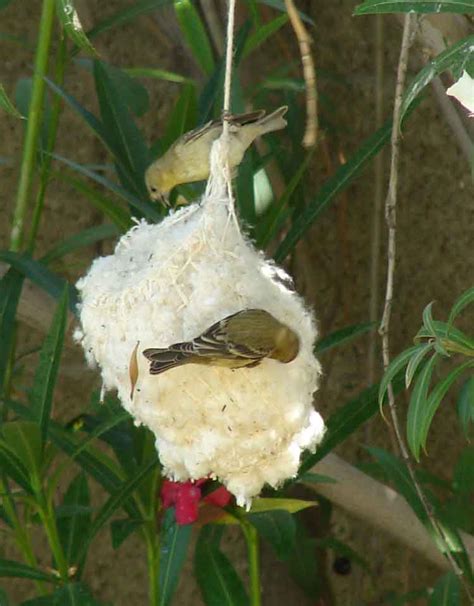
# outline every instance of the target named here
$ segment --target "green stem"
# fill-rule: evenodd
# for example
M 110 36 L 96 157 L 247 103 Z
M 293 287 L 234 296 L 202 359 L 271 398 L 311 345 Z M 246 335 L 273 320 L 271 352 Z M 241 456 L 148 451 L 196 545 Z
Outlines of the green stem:
M 22 249 L 24 233 L 24 226 L 28 203 L 28 199 L 30 194 L 36 157 L 36 151 L 41 122 L 45 83 L 44 78 L 47 72 L 49 52 L 51 42 L 55 8 L 55 0 L 43 0 L 42 11 L 40 22 L 38 40 L 35 58 L 35 67 L 31 100 L 29 110 L 21 164 L 19 181 L 10 239 L 10 249 L 17 252 Z
M 48 136 L 45 153 L 42 156 L 42 163 L 40 179 L 40 185 L 37 193 L 28 243 L 28 249 L 31 254 L 34 248 L 35 242 L 44 205 L 44 201 L 47 188 L 50 181 L 50 176 L 52 159 L 51 155 L 55 146 L 60 115 L 63 105 L 61 98 L 57 94 L 54 98 L 48 132 Z M 56 59 L 55 76 L 55 83 L 61 86 L 64 81 L 65 70 L 67 63 L 67 40 L 63 31 L 61 37 Z
M 68 567 L 65 555 L 59 539 L 54 513 L 51 506 L 46 501 L 44 494 L 41 491 L 36 493 L 39 515 L 44 527 L 52 553 L 57 567 L 60 578 L 66 583 L 68 579 Z
M 6 516 L 12 525 L 16 543 L 22 555 L 25 562 L 30 566 L 34 568 L 38 568 L 38 563 L 31 544 L 30 537 L 26 531 L 24 526 L 18 516 L 5 478 L 0 476 L 0 492 L 3 496 L 2 503 Z M 34 581 L 39 595 L 46 595 L 46 589 L 43 583 L 39 581 Z
M 147 550 L 147 563 L 149 586 L 149 602 L 150 606 L 158 606 L 159 602 L 159 536 L 156 524 L 152 523 L 144 531 L 145 539 Z
M 240 520 L 241 525 L 247 545 L 249 568 L 250 590 L 250 602 L 251 606 L 261 606 L 260 568 L 259 561 L 259 543 L 258 534 L 256 528 L 244 519 Z

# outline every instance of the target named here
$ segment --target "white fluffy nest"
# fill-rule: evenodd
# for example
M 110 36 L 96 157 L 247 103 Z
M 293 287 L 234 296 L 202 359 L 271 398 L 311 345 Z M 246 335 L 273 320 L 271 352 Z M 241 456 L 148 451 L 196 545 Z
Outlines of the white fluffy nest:
M 251 498 L 259 493 L 265 483 L 275 486 L 296 473 L 302 450 L 315 448 L 325 432 L 322 418 L 313 408 L 313 395 L 318 385 L 320 366 L 313 354 L 316 331 L 312 316 L 296 293 L 288 288 L 289 278 L 283 271 L 265 259 L 241 234 L 235 219 L 229 215 L 225 184 L 218 179 L 206 192 L 201 205 L 195 204 L 177 211 L 156 226 L 141 222 L 120 239 L 113 255 L 95 259 L 89 273 L 76 284 L 81 294 L 80 316 L 82 327 L 75 335 L 84 348 L 89 364 L 99 364 L 105 389 L 117 389 L 120 400 L 138 424 L 142 423 L 154 432 L 159 453 L 166 475 L 175 480 L 197 479 L 209 476 L 220 480 L 236 497 L 238 505 L 249 505 Z M 141 353 L 148 347 L 165 347 L 173 343 L 194 338 L 218 320 L 245 308 L 260 308 L 268 311 L 295 331 L 300 337 L 301 347 L 297 358 L 287 365 L 267 358 L 256 368 L 235 370 L 190 364 L 153 376 L 149 374 L 149 363 Z M 138 378 L 132 400 L 129 364 L 137 341 Z

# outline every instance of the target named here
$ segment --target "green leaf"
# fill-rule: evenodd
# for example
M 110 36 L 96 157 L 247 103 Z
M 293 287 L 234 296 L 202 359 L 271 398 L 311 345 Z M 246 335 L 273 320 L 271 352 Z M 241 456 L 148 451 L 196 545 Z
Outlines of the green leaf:
M 378 399 L 380 405 L 382 404 L 389 384 L 391 383 L 393 379 L 409 362 L 412 356 L 417 354 L 423 346 L 419 345 L 415 345 L 401 352 L 390 364 L 384 374 L 380 383 Z
M 419 461 L 421 447 L 423 443 L 423 439 L 426 439 L 425 428 L 425 424 L 429 424 L 434 414 L 434 409 L 429 420 L 425 417 L 427 409 L 427 397 L 434 367 L 439 358 L 437 354 L 434 354 L 420 372 L 411 395 L 407 416 L 407 442 L 416 460 Z
M 4 251 L 0 250 L 0 259 L 9 264 L 44 290 L 54 298 L 57 299 L 63 294 L 67 281 L 53 273 L 44 265 L 38 261 L 33 260 L 29 255 L 17 253 L 10 251 Z M 74 313 L 76 312 L 77 296 L 77 292 L 74 286 L 68 284 L 69 298 L 69 309 Z
M 288 511 L 278 510 L 265 511 L 267 512 L 255 513 L 250 512 L 246 517 L 251 524 L 257 529 L 258 533 L 271 544 L 279 560 L 287 560 L 295 546 L 296 526 L 294 518 Z
M 38 424 L 32 421 L 17 420 L 2 424 L 2 434 L 6 445 L 22 464 L 30 479 L 29 481 L 37 487 L 40 482 L 40 472 L 42 461 L 42 456 L 41 437 Z
M 120 230 L 116 225 L 108 224 L 102 224 L 81 231 L 66 239 L 58 243 L 45 254 L 39 261 L 48 264 L 61 258 L 79 249 L 87 247 L 107 239 L 114 238 L 120 234 Z
M 78 556 L 82 542 L 87 533 L 91 523 L 89 490 L 86 475 L 81 472 L 71 482 L 63 498 L 62 505 L 70 515 L 57 516 L 57 527 L 63 551 L 69 566 L 81 566 L 82 562 L 78 560 Z
M 461 606 L 461 592 L 459 580 L 453 572 L 449 572 L 439 579 L 435 586 L 428 602 L 428 606 Z
M 65 288 L 58 304 L 57 309 L 53 318 L 50 330 L 43 344 L 40 354 L 39 363 L 36 370 L 31 397 L 33 410 L 41 430 L 41 441 L 44 447 L 47 439 L 49 423 L 52 406 L 54 390 L 58 374 L 65 334 L 67 317 L 68 303 L 68 290 Z
M 197 108 L 196 91 L 195 87 L 191 85 L 185 85 L 180 93 L 166 122 L 166 127 L 160 142 L 161 153 L 165 152 L 175 140 L 179 138 L 185 132 L 194 128 L 196 121 Z
M 12 116 L 16 118 L 24 118 L 24 116 L 20 113 L 16 107 L 9 98 L 5 90 L 4 86 L 0 83 L 0 107 L 5 111 Z
M 430 62 L 426 64 L 408 86 L 405 91 L 400 111 L 400 119 L 399 126 L 401 126 L 405 116 L 420 93 L 434 78 L 446 70 L 462 70 L 463 66 L 469 61 L 473 52 L 474 39 L 474 35 L 470 35 L 447 49 Z
M 361 5 L 357 6 L 354 12 L 356 16 L 371 14 L 398 13 L 407 13 L 411 12 L 419 14 L 430 13 L 441 13 L 445 12 L 456 13 L 470 13 L 474 12 L 474 6 L 471 0 L 433 0 L 429 1 L 425 0 L 365 0 Z
M 453 326 L 449 327 L 449 335 L 448 332 L 448 323 L 437 321 L 433 321 L 431 329 L 435 331 L 437 341 L 442 340 L 450 341 L 460 346 L 463 351 L 465 350 L 469 352 L 470 355 L 474 350 L 474 341 L 468 337 L 461 331 Z M 422 326 L 415 337 L 415 341 L 427 338 L 432 338 L 432 333 Z
M 14 337 L 16 312 L 22 289 L 24 276 L 13 268 L 11 268 L 0 278 L 0 341 L 1 345 L 0 350 L 0 395 L 3 391 L 5 375 L 10 359 L 10 355 Z
M 106 197 L 101 193 L 87 185 L 84 181 L 76 179 L 63 171 L 54 173 L 54 177 L 59 179 L 69 184 L 77 191 L 88 199 L 90 203 L 106 217 L 112 221 L 122 233 L 126 232 L 132 225 L 130 214 L 121 207 L 114 201 Z
M 162 526 L 161 542 L 160 547 L 159 582 L 160 591 L 159 606 L 168 606 L 172 601 L 186 557 L 192 534 L 192 524 L 178 525 L 175 520 L 173 509 L 168 509 L 165 513 Z
M 318 354 L 351 341 L 357 337 L 371 331 L 375 325 L 372 321 L 363 323 L 351 325 L 335 331 L 323 338 L 316 344 L 315 353 Z
M 341 166 L 332 177 L 325 182 L 316 196 L 309 202 L 304 210 L 295 221 L 274 255 L 275 261 L 280 264 L 292 250 L 322 212 L 326 209 L 337 194 L 346 189 L 358 174 L 390 139 L 392 124 L 388 122 L 366 140 L 350 158 L 347 163 Z
M 206 606 L 249 606 L 249 601 L 243 583 L 228 559 L 219 548 L 219 542 L 214 537 L 216 529 L 206 526 L 201 530 L 196 544 L 194 564 L 195 568 L 195 575 L 201 591 Z M 220 534 L 217 530 L 217 536 L 220 538 Z
M 90 42 L 84 31 L 77 11 L 72 0 L 56 0 L 56 5 L 58 17 L 67 35 L 74 43 L 80 49 L 85 52 L 96 56 L 97 52 Z
M 28 493 L 33 494 L 33 489 L 30 482 L 29 473 L 28 469 L 23 464 L 16 454 L 10 449 L 4 441 L 0 440 L 0 469 L 9 477 Z
M 460 424 L 466 438 L 468 437 L 470 424 L 474 422 L 474 377 L 471 377 L 466 380 L 461 389 L 457 402 L 457 412 Z
M 463 364 L 448 374 L 443 380 L 438 383 L 429 396 L 427 400 L 424 408 L 419 416 L 420 427 L 419 427 L 421 443 L 420 444 L 423 449 L 425 449 L 428 432 L 435 413 L 444 397 L 451 386 L 467 368 L 474 366 L 474 361 L 468 361 Z
M 214 62 L 212 48 L 204 26 L 198 12 L 190 0 L 175 0 L 174 4 L 176 16 L 184 38 L 200 68 L 209 76 L 213 73 L 215 67 Z
M 453 477 L 453 489 L 460 494 L 465 494 L 474 493 L 474 446 L 471 446 L 464 449 L 461 453 L 455 467 Z
M 291 498 L 275 498 L 277 497 L 267 498 L 260 497 L 253 499 L 251 508 L 249 513 L 252 514 L 269 512 L 277 510 L 293 514 L 305 509 L 316 506 L 317 502 Z
M 286 6 L 284 0 L 257 0 L 262 4 L 264 4 L 270 7 L 281 11 L 286 12 Z M 303 21 L 304 21 L 310 25 L 315 25 L 312 19 L 302 11 L 298 11 L 298 13 Z
M 290 575 L 297 584 L 313 602 L 315 598 L 320 597 L 321 589 L 323 583 L 320 564 L 317 557 L 317 551 L 315 543 L 315 539 L 307 536 L 308 530 L 296 519 L 297 525 L 295 546 L 286 563 Z
M 67 583 L 59 588 L 52 594 L 23 602 L 21 606 L 103 606 L 93 598 L 88 587 L 82 583 Z
M 406 368 L 405 375 L 405 387 L 408 389 L 419 367 L 427 353 L 428 353 L 434 348 L 434 344 L 430 342 L 424 343 L 418 346 L 419 348 L 417 352 L 411 357 Z
M 310 472 L 306 472 L 299 476 L 299 482 L 307 483 L 322 484 L 333 483 L 337 483 L 337 480 L 331 477 L 324 475 L 316 473 Z
M 113 549 L 118 549 L 127 538 L 134 532 L 138 529 L 142 527 L 144 523 L 142 520 L 135 520 L 127 518 L 125 519 L 113 520 L 110 526 L 112 543 Z
M 147 89 L 127 70 L 120 69 L 112 65 L 107 65 L 109 75 L 115 87 L 129 109 L 135 116 L 140 117 L 146 113 L 149 107 L 149 98 Z
M 71 453 L 71 458 L 74 459 L 90 444 L 97 438 L 98 438 L 105 434 L 115 427 L 130 419 L 130 414 L 123 410 L 118 413 L 110 416 L 103 421 L 98 423 L 90 432 L 88 437 L 78 444 L 77 448 Z M 110 440 L 111 446 L 116 446 Z M 122 444 L 116 445 L 120 448 Z
M 148 13 L 153 12 L 162 7 L 173 3 L 173 0 L 134 0 L 133 4 L 122 10 L 118 11 L 111 16 L 105 19 L 100 22 L 87 32 L 87 34 L 90 39 L 95 37 L 102 33 L 111 29 L 119 25 L 124 25 L 137 17 Z
M 126 104 L 121 95 L 112 71 L 104 62 L 94 61 L 94 73 L 95 83 L 102 121 L 112 145 L 113 152 L 118 164 L 117 171 L 123 186 L 140 198 L 146 200 L 148 196 L 144 181 L 144 173 L 149 163 L 148 150 L 141 133 L 134 122 Z
M 456 317 L 469 305 L 474 302 L 474 287 L 467 290 L 457 299 L 452 308 L 449 316 L 448 323 L 447 334 L 449 334 L 449 330 L 453 323 Z
M 242 59 L 246 58 L 257 49 L 270 37 L 285 25 L 289 20 L 287 14 L 283 14 L 259 27 L 256 32 L 249 36 L 244 47 Z
M 94 537 L 108 521 L 113 514 L 128 501 L 133 492 L 137 489 L 147 476 L 158 464 L 158 458 L 156 457 L 144 466 L 133 476 L 123 483 L 120 487 L 104 504 L 99 510 L 91 525 L 89 526 L 87 536 L 83 538 L 79 553 L 79 559 L 82 559 L 85 555 L 91 542 Z
M 10 606 L 11 603 L 10 602 L 8 595 L 4 589 L 0 588 L 0 606 Z M 0 9 L 2 8 L 1 3 L 0 1 Z
M 353 399 L 346 404 L 342 406 L 331 415 L 326 423 L 326 433 L 321 443 L 318 447 L 315 453 L 304 456 L 297 476 L 298 482 L 301 475 L 310 469 L 320 460 L 351 435 L 362 425 L 375 414 L 379 411 L 379 402 L 377 396 L 380 386 L 376 384 L 364 390 Z M 395 395 L 403 389 L 403 381 L 400 375 L 393 379 L 393 387 Z
M 435 302 L 430 302 L 424 309 L 422 314 L 423 320 L 423 324 L 426 329 L 427 333 L 433 336 L 435 336 L 436 333 L 434 325 L 434 321 L 432 315 L 432 307 Z
M 55 582 L 57 579 L 50 575 L 40 570 L 18 562 L 0 558 L 0 577 L 8 577 L 25 578 L 42 581 L 51 582 Z
M 405 464 L 389 452 L 381 449 L 372 447 L 368 450 L 392 482 L 396 489 L 406 500 L 423 524 L 428 525 L 429 523 L 427 515 L 410 476 Z

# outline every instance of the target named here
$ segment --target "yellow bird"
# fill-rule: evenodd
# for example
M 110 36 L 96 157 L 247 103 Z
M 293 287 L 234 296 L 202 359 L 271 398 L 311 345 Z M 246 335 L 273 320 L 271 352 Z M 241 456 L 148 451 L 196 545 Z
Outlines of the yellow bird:
M 143 354 L 150 362 L 150 374 L 159 374 L 172 368 L 187 364 L 213 365 L 230 368 L 251 367 L 257 366 L 266 356 L 284 363 L 288 363 L 295 359 L 299 351 L 299 338 L 290 328 L 262 309 L 245 309 L 222 319 L 210 327 L 199 336 L 191 341 L 174 344 L 166 348 L 152 348 L 144 350 Z
M 212 144 L 222 134 L 222 120 L 209 122 L 203 126 L 184 134 L 170 147 L 166 153 L 151 164 L 145 174 L 145 181 L 151 199 L 160 201 L 167 205 L 169 192 L 175 185 L 208 179 L 210 171 L 210 153 Z M 230 152 L 229 163 L 232 170 L 240 164 L 247 149 L 258 136 L 284 128 L 287 123 L 284 116 L 287 111 L 287 106 L 282 106 L 267 117 L 264 110 L 234 116 L 230 117 Z

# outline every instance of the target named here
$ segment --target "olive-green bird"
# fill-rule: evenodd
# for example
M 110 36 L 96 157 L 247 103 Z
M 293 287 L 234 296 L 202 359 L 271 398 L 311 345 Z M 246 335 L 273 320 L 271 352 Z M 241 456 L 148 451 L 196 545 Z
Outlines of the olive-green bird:
M 260 309 L 245 309 L 218 321 L 193 340 L 174 344 L 166 348 L 152 348 L 144 350 L 143 354 L 150 362 L 150 374 L 159 374 L 172 368 L 187 364 L 196 364 L 220 366 L 229 368 L 252 367 L 257 365 L 266 357 L 274 359 L 286 364 L 295 359 L 299 351 L 299 338 L 289 327 L 280 322 L 269 313 Z
M 151 199 L 160 201 L 167 205 L 169 193 L 174 186 L 182 184 L 208 179 L 210 171 L 210 153 L 213 142 L 222 134 L 222 120 L 209 122 L 203 126 L 184 134 L 168 149 L 166 153 L 151 164 L 145 174 L 145 181 Z M 287 106 L 282 106 L 267 117 L 264 110 L 234 116 L 230 117 L 230 152 L 229 163 L 232 170 L 236 169 L 242 160 L 246 150 L 258 136 L 284 128 L 287 123 L 284 116 L 287 111 Z

